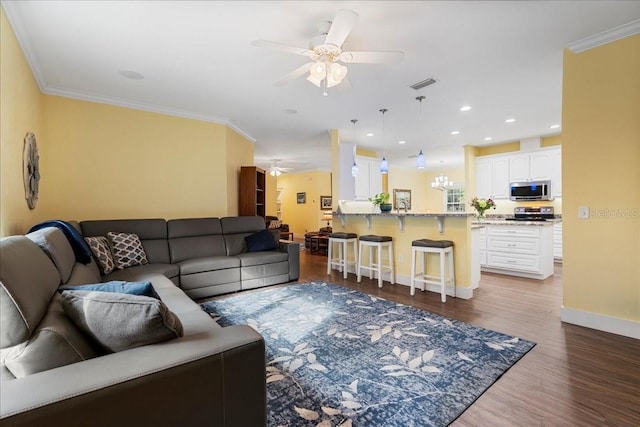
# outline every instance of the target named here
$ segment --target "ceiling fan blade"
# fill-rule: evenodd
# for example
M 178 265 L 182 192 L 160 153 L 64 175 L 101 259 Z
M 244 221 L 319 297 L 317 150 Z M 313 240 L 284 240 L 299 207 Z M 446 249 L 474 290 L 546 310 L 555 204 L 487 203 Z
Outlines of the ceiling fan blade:
M 313 62 L 309 62 L 297 68 L 289 73 L 279 80 L 274 83 L 274 86 L 281 86 L 293 80 L 302 76 L 308 72 Z
M 400 63 L 403 59 L 404 53 L 400 51 L 386 51 L 378 52 L 356 51 L 351 51 L 347 52 L 343 52 L 338 59 L 345 63 L 359 63 L 382 64 L 395 64 Z
M 337 12 L 328 32 L 324 44 L 332 44 L 338 47 L 341 47 L 357 21 L 359 16 L 356 12 L 346 9 L 342 9 Z
M 313 52 L 308 49 L 294 46 L 282 43 L 275 42 L 264 40 L 256 40 L 250 43 L 254 46 L 290 53 L 307 56 Z

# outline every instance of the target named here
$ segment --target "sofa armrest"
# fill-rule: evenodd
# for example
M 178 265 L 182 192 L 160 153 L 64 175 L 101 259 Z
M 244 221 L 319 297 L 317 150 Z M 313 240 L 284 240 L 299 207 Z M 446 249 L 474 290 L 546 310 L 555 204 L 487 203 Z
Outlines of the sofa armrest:
M 288 253 L 289 271 L 289 280 L 293 281 L 299 279 L 300 262 L 299 257 L 300 259 L 300 248 L 299 243 L 280 240 L 279 243 L 279 249 L 280 251 Z
M 182 338 L 158 344 L 135 348 L 46 371 L 15 380 L 3 381 L 0 385 L 0 424 L 10 426 L 44 425 L 51 426 L 87 425 L 98 426 L 129 425 L 177 426 L 192 425 L 239 426 L 266 426 L 265 352 L 263 338 L 250 327 L 241 325 L 219 328 L 209 322 L 201 322 L 203 327 Z M 203 313 L 192 312 L 184 315 L 199 319 Z

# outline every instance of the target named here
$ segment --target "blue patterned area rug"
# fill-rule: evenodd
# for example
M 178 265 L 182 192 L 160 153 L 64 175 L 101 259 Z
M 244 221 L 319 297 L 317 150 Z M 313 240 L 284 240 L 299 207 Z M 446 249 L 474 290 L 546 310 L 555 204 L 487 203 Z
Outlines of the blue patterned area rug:
M 248 324 L 260 333 L 266 340 L 266 376 L 269 426 L 316 426 L 320 427 L 383 426 L 446 426 L 454 420 L 505 372 L 531 349 L 535 343 L 439 316 L 432 313 L 331 284 L 314 282 L 237 295 L 204 303 L 202 307 L 221 325 Z

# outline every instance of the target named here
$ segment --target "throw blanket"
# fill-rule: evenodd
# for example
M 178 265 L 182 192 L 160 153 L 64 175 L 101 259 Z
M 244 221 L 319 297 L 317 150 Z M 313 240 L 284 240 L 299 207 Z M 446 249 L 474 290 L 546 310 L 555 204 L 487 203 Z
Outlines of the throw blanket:
M 60 220 L 48 220 L 35 225 L 27 232 L 29 233 L 43 228 L 52 227 L 59 228 L 63 233 L 69 242 L 73 250 L 77 262 L 84 264 L 90 263 L 92 258 L 92 253 L 90 248 L 79 231 L 74 226 L 67 222 Z

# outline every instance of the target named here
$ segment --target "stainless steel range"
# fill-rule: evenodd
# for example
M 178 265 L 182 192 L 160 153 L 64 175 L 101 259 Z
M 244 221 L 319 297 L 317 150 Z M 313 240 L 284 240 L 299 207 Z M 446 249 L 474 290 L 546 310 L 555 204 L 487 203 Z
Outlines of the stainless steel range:
M 514 218 L 505 218 L 505 220 L 516 221 L 545 221 L 554 219 L 554 210 L 553 206 L 542 206 L 538 207 L 518 207 L 514 208 Z

